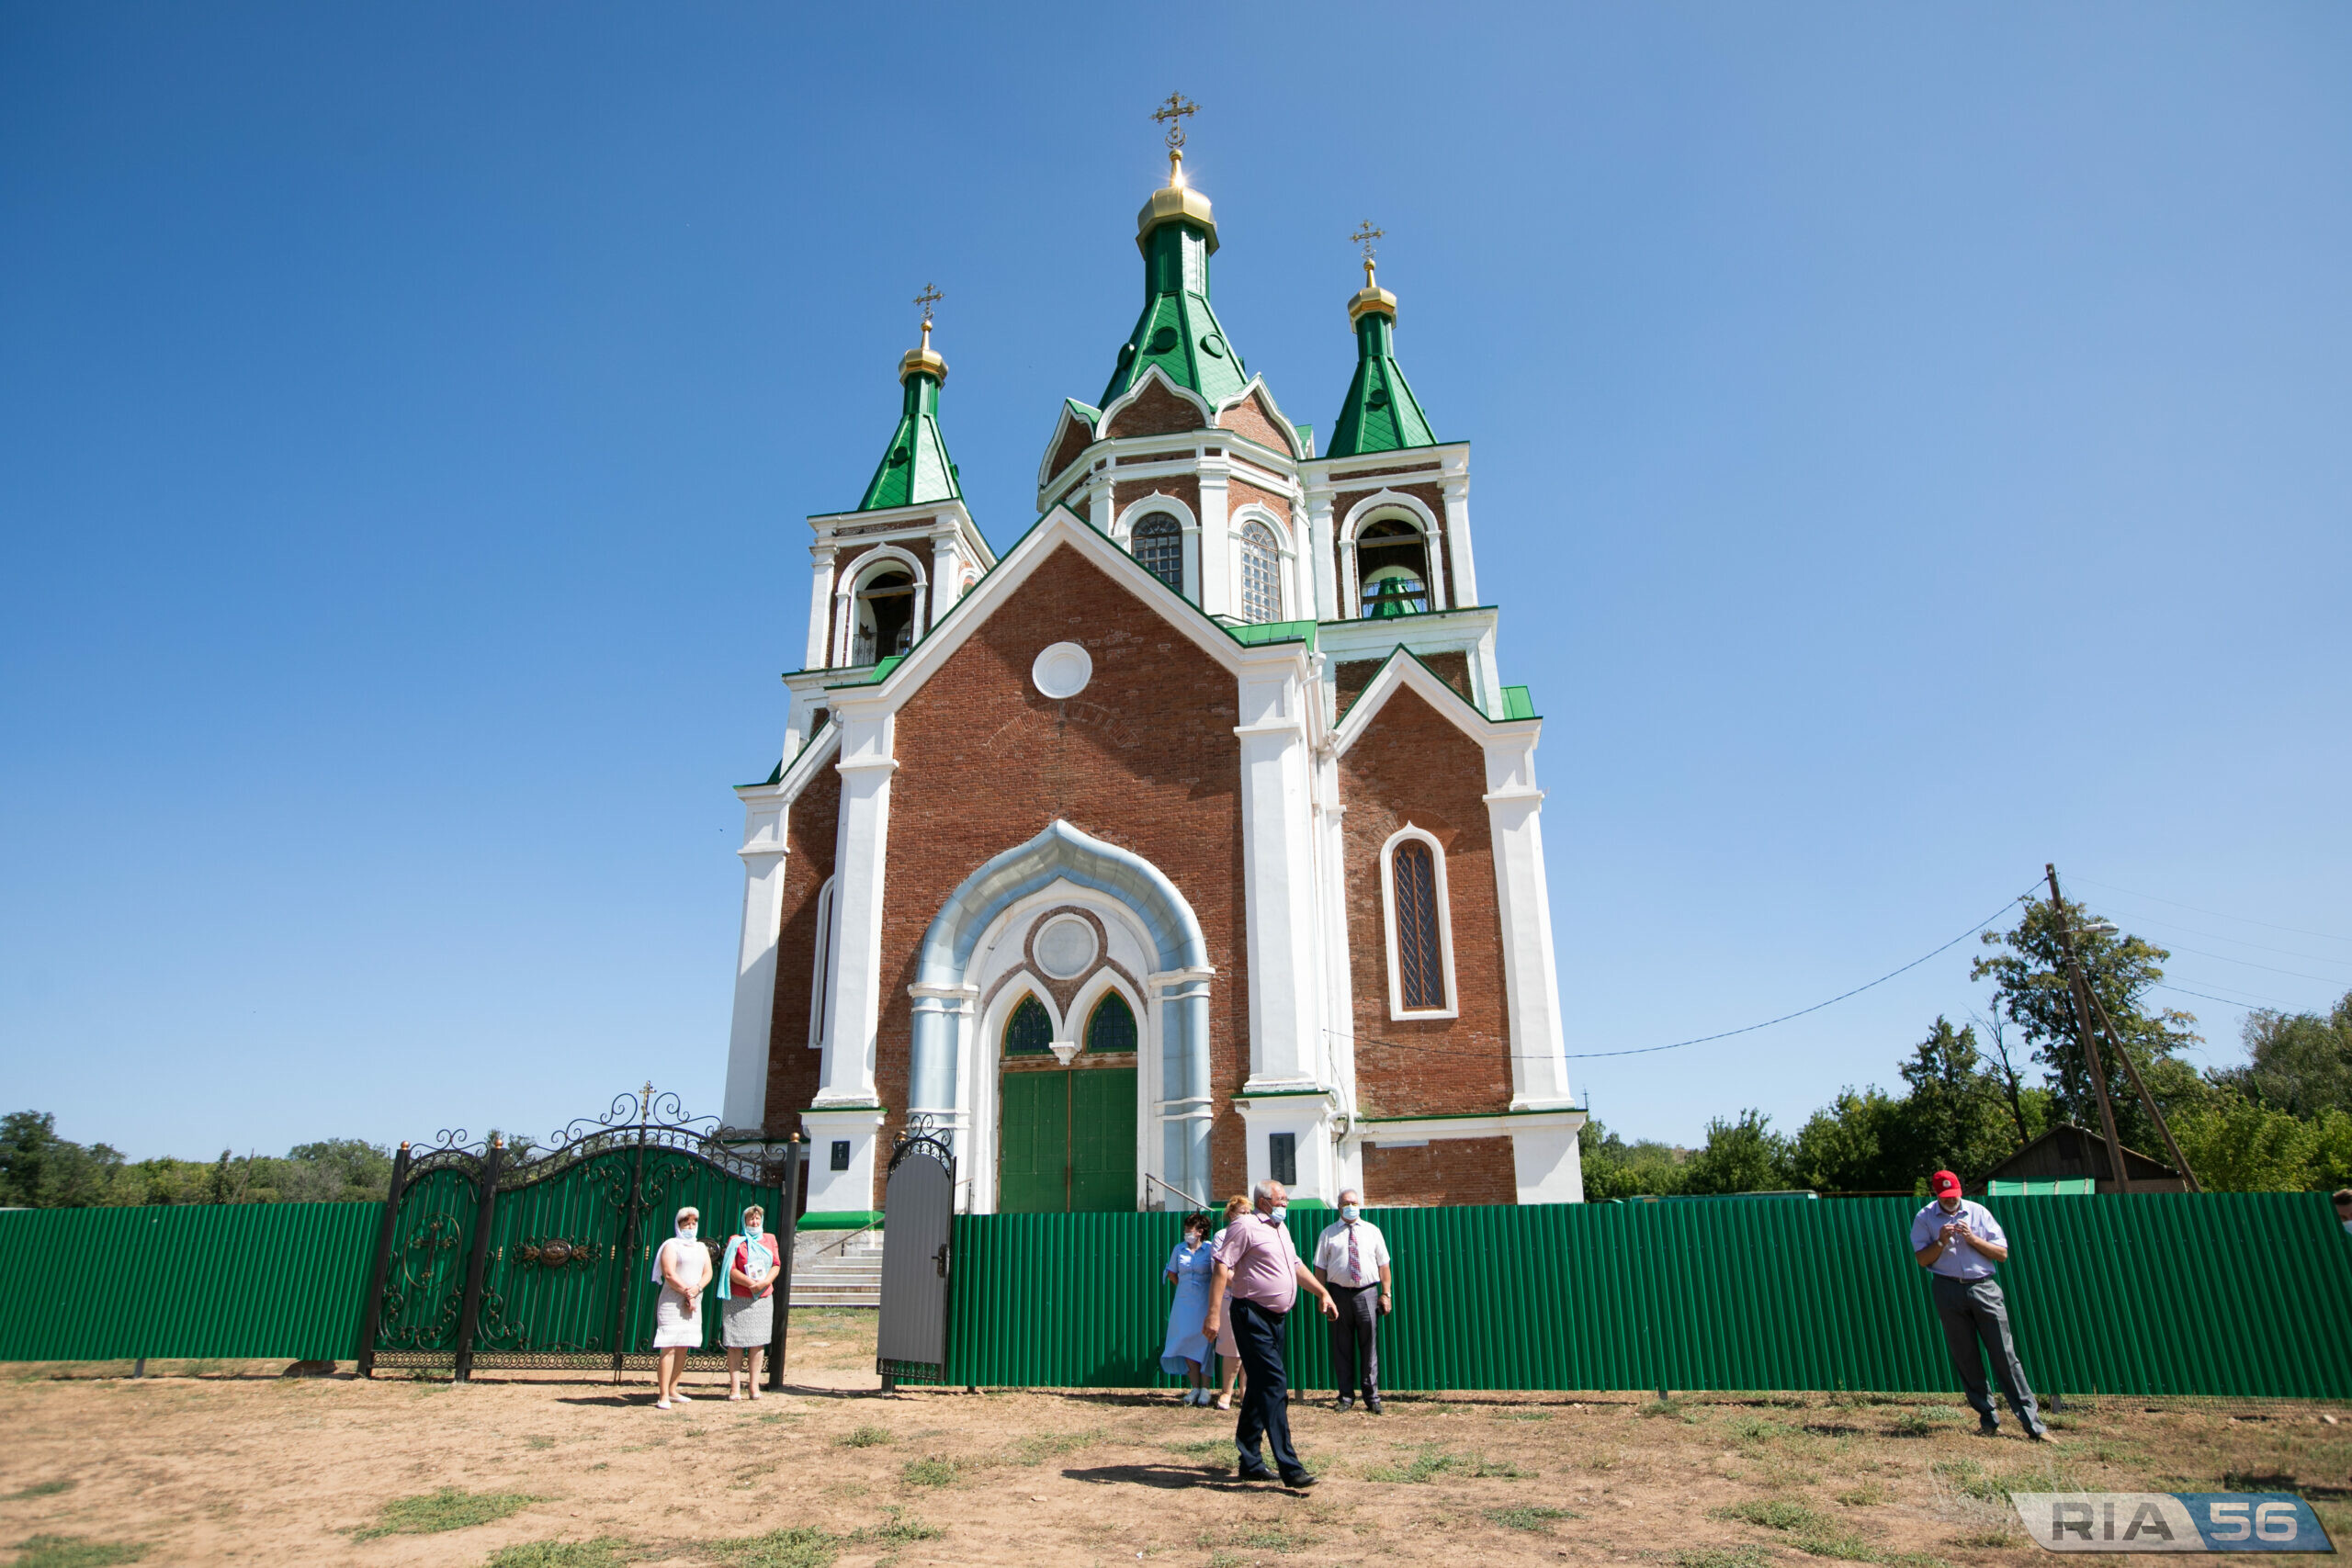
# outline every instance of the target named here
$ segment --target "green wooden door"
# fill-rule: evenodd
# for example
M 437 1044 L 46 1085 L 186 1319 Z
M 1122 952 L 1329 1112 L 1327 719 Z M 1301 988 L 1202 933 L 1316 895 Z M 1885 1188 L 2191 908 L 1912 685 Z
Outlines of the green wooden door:
M 1001 1095 L 999 1211 L 1005 1213 L 1063 1213 L 1069 1208 L 1067 1188 L 1069 1117 L 1069 1072 L 1030 1070 L 1002 1074 Z
M 1074 1071 L 1065 1075 L 1071 1079 L 1071 1210 L 1082 1212 L 1136 1211 L 1136 1069 L 1126 1067 Z

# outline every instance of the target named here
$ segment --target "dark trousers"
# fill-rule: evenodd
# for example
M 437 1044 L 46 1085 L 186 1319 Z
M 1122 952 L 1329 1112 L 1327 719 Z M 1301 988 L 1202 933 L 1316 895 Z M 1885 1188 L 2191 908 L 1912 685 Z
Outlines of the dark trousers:
M 1276 1470 L 1287 1475 L 1303 1468 L 1293 1448 L 1287 1419 L 1287 1384 L 1283 1348 L 1284 1316 L 1241 1298 L 1228 1298 L 1234 1337 L 1248 1378 L 1235 1437 L 1244 1469 L 1261 1467 L 1261 1438 L 1266 1439 Z
M 1376 1397 L 1378 1390 L 1377 1329 L 1379 1288 L 1377 1283 L 1361 1287 L 1328 1286 L 1339 1311 L 1332 1326 L 1333 1358 L 1338 1395 L 1351 1397 L 1358 1385 L 1358 1358 L 1361 1354 L 1361 1387 L 1365 1399 Z
M 1933 1283 L 1934 1302 L 1956 1370 L 1966 1391 L 1967 1402 L 1983 1417 L 1996 1415 L 1984 1374 L 1984 1360 L 1988 1354 L 1998 1386 L 2027 1432 L 2041 1429 L 2034 1396 L 2014 1347 L 2003 1292 L 1992 1278 L 1965 1282 L 1945 1275 L 1935 1275 Z

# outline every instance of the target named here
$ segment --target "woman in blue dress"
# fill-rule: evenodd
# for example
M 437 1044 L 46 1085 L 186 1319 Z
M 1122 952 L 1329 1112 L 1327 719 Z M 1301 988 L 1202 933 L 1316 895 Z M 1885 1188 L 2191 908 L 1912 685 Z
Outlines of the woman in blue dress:
M 1207 1406 L 1212 1401 L 1208 1377 L 1204 1369 L 1211 1351 L 1210 1342 L 1203 1331 L 1210 1303 L 1209 1290 L 1215 1255 L 1208 1239 L 1212 1224 L 1209 1215 L 1197 1213 L 1185 1218 L 1182 1236 L 1165 1267 L 1164 1280 L 1177 1286 L 1161 1357 L 1163 1371 L 1188 1378 L 1184 1404 Z

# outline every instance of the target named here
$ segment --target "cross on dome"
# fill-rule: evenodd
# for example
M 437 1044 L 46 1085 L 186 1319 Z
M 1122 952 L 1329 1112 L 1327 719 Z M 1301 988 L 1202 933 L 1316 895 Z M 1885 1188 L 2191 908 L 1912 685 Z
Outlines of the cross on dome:
M 923 289 L 913 300 L 922 310 L 922 348 L 928 351 L 929 344 L 928 340 L 933 325 L 933 307 L 945 297 L 933 285 L 927 282 Z
M 1153 112 L 1152 118 L 1167 127 L 1165 140 L 1170 161 L 1170 186 L 1182 185 L 1182 150 L 1186 140 L 1183 123 L 1185 118 L 1199 112 L 1199 104 L 1186 98 L 1180 93 L 1171 92 L 1168 99 Z
M 1362 244 L 1367 288 L 1373 285 L 1375 251 L 1374 242 L 1385 236 L 1385 231 L 1374 227 L 1368 218 L 1360 224 L 1357 231 L 1349 237 L 1351 243 Z

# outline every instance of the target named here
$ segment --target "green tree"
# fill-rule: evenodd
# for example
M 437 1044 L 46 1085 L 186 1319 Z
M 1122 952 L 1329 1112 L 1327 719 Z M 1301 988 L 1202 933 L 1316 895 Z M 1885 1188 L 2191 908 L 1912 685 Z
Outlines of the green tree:
M 2162 978 L 2168 952 L 2093 919 L 2070 899 L 2060 912 L 2045 901 L 2030 899 L 2016 929 L 1983 937 L 1996 951 L 1974 961 L 1971 978 L 1994 980 L 1996 1007 L 2018 1026 L 2036 1060 L 2048 1070 L 2054 1110 L 2062 1119 L 2095 1129 L 2100 1126 L 2096 1097 L 2079 1040 L 2059 933 L 2061 914 L 2071 931 L 2086 983 L 2114 1047 L 2128 1054 L 2169 1121 L 2177 1111 L 2203 1102 L 2210 1089 L 2178 1054 L 2200 1038 L 2191 1031 L 2195 1016 L 2177 1010 L 2145 1010 L 2145 993 Z M 2163 1149 L 2161 1140 L 2110 1053 L 2107 1063 L 2109 1092 L 2120 1134 L 2127 1144 L 2144 1151 Z
M 1684 1163 L 1678 1152 L 1665 1144 L 1645 1139 L 1628 1143 L 1596 1121 L 1589 1121 L 1580 1133 L 1580 1153 L 1587 1201 L 1600 1202 L 1632 1197 L 1674 1195 L 1683 1190 Z
M 1967 1181 L 1975 1181 L 2018 1147 L 2001 1081 L 1981 1063 L 1973 1025 L 1955 1030 L 1940 1014 L 1900 1073 L 1909 1089 L 1897 1112 L 1902 1151 L 1915 1181 L 1939 1168 L 1950 1168 Z
M 2332 1108 L 2307 1121 L 2229 1089 L 2170 1119 L 2184 1156 L 2205 1187 L 2212 1190 L 2237 1191 L 2327 1190 L 2352 1179 L 2352 1113 Z
M 1753 1108 L 1743 1111 L 1736 1122 L 1714 1118 L 1708 1122 L 1706 1145 L 1691 1156 L 1685 1169 L 1685 1190 L 1692 1194 L 1721 1194 L 1788 1189 L 1792 1182 L 1786 1140 L 1770 1131 L 1770 1119 Z
M 1899 1103 L 1875 1086 L 1858 1092 L 1849 1086 L 1829 1106 L 1815 1111 L 1797 1133 L 1790 1146 L 1788 1162 L 1792 1186 L 1827 1192 L 1911 1191 L 1917 1177 L 1903 1154 Z
M 2290 1014 L 2266 1009 L 2248 1014 L 2242 1025 L 2242 1036 L 2250 1058 L 2246 1066 L 2212 1071 L 2211 1079 L 2258 1103 L 2309 1121 L 2332 1109 L 2352 1111 L 2352 992 L 2347 992 L 2325 1016 L 2310 1012 Z

